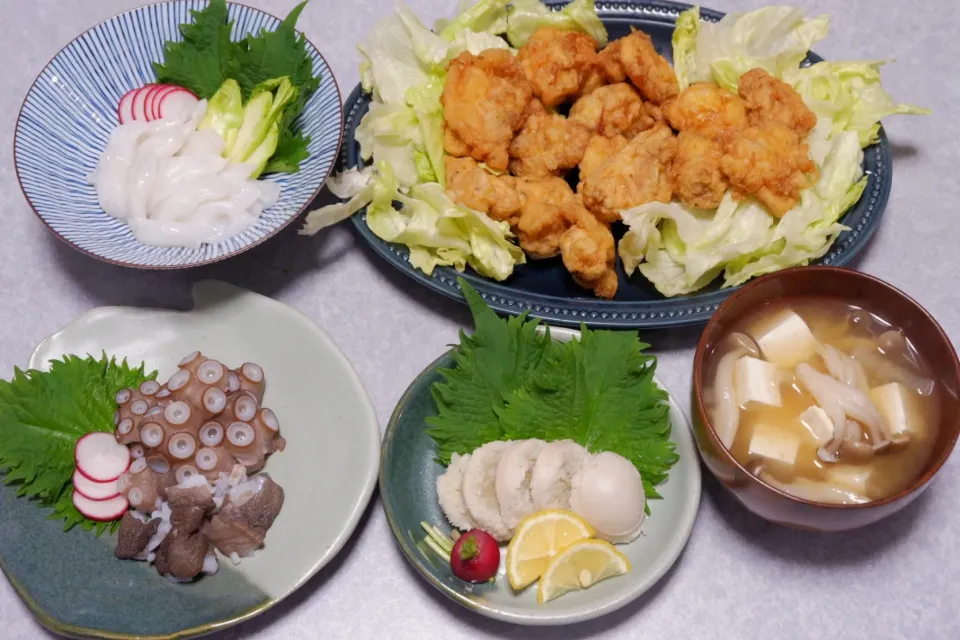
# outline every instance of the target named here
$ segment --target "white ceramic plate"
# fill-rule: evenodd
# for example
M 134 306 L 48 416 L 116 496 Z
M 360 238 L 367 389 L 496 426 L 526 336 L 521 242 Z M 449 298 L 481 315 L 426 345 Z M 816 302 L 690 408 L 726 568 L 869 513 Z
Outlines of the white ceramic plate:
M 205 281 L 194 285 L 195 309 L 185 312 L 118 307 L 97 308 L 85 314 L 39 345 L 29 362 L 31 368 L 45 369 L 49 360 L 67 354 L 114 355 L 134 363 L 145 362 L 148 371 L 156 369 L 162 381 L 173 373 L 180 358 L 196 349 L 235 368 L 248 360 L 262 365 L 268 380 L 264 404 L 276 411 L 288 447 L 271 457 L 265 469 L 285 490 L 285 505 L 267 536 L 265 547 L 235 567 L 222 559 L 221 566 L 238 573 L 265 598 L 236 617 L 200 618 L 175 631 L 184 635 L 212 630 L 259 613 L 294 591 L 332 559 L 349 539 L 370 499 L 377 479 L 380 439 L 376 414 L 354 369 L 332 340 L 307 317 L 269 298 L 216 281 Z M 62 620 L 63 613 L 54 616 L 68 628 L 95 626 L 82 620 Z M 162 581 L 152 568 L 143 565 L 144 579 Z M 123 564 L 109 553 L 102 571 Z M 188 589 L 203 591 L 203 579 Z M 132 630 L 111 628 L 96 630 L 125 633 Z M 140 634 L 162 631 L 141 629 Z M 106 535 L 101 541 L 113 545 Z
M 399 402 L 384 436 L 380 479 L 381 499 L 392 531 L 402 551 L 410 562 L 427 581 L 452 600 L 483 615 L 515 624 L 536 625 L 564 625 L 600 617 L 628 605 L 658 582 L 678 559 L 692 531 L 701 496 L 701 472 L 690 425 L 674 396 L 670 396 L 671 441 L 675 443 L 679 458 L 665 482 L 657 487 L 664 499 L 649 501 L 652 513 L 644 522 L 643 535 L 631 544 L 617 546 L 630 560 L 632 570 L 623 576 L 603 581 L 586 590 L 570 593 L 543 605 L 538 604 L 535 585 L 517 594 L 512 590 L 505 575 L 505 547 L 501 549 L 501 566 L 494 584 L 472 585 L 455 578 L 447 563 L 420 544 L 424 534 L 418 522 L 427 521 L 450 528 L 437 502 L 436 477 L 445 470 L 434 459 L 434 444 L 422 426 L 424 417 L 436 414 L 430 392 L 432 384 L 441 379 L 436 367 L 453 366 L 449 353 L 432 364 L 413 382 Z M 551 327 L 551 336 L 562 342 L 579 336 L 579 330 Z M 656 383 L 665 388 L 659 378 Z

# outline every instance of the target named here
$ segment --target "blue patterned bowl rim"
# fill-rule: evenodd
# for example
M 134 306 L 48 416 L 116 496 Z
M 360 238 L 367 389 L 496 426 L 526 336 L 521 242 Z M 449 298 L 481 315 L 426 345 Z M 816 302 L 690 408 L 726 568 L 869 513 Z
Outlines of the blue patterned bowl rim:
M 25 199 L 33 212 L 52 234 L 67 245 L 84 254 L 109 264 L 145 270 L 170 270 L 191 268 L 215 263 L 235 256 L 261 244 L 277 234 L 302 215 L 317 197 L 332 173 L 343 146 L 344 117 L 342 93 L 333 70 L 320 50 L 303 31 L 297 29 L 296 34 L 303 36 L 308 46 L 308 52 L 314 54 L 328 77 L 337 98 L 334 102 L 339 123 L 335 129 L 337 137 L 328 167 L 319 173 L 323 176 L 309 197 L 277 227 L 229 252 L 214 255 L 208 258 L 186 262 L 169 264 L 143 264 L 110 258 L 78 245 L 56 230 L 37 208 L 29 196 L 23 182 L 21 164 L 18 158 L 18 142 L 24 110 L 32 93 L 47 71 L 62 54 L 76 42 L 114 20 L 162 5 L 184 4 L 190 9 L 200 9 L 207 4 L 205 0 L 162 0 L 122 11 L 104 19 L 81 32 L 60 49 L 44 66 L 31 84 L 18 112 L 12 143 L 16 176 Z M 233 7 L 258 14 L 279 24 L 283 20 L 271 13 L 244 3 L 227 1 L 228 10 Z M 310 102 L 321 96 L 319 90 L 312 95 Z M 171 251 L 184 250 L 172 246 Z M 141 245 L 149 249 L 158 248 Z
M 367 225 L 365 209 L 350 219 L 360 235 L 382 258 L 411 278 L 433 290 L 453 299 L 464 302 L 457 280 L 461 276 L 475 288 L 492 308 L 501 313 L 515 315 L 526 312 L 551 324 L 577 328 L 582 323 L 592 327 L 621 328 L 665 328 L 705 323 L 728 296 L 740 287 L 654 300 L 625 301 L 559 297 L 518 290 L 479 275 L 469 269 L 462 274 L 450 267 L 439 267 L 429 276 L 411 266 L 407 259 L 408 251 L 405 246 L 386 242 L 374 235 Z M 825 256 L 811 264 L 844 266 L 864 249 L 877 227 L 890 195 L 892 180 L 892 155 L 885 131 L 880 127 L 879 142 L 864 150 L 864 168 L 869 180 L 862 197 L 840 220 L 851 229 L 841 233 Z M 597 0 L 596 7 L 601 18 L 632 18 L 674 22 L 677 16 L 692 5 L 665 0 L 642 2 L 612 2 Z M 359 84 L 347 98 L 344 152 L 340 156 L 340 171 L 360 165 L 359 143 L 355 140 L 355 130 L 371 102 Z M 726 14 L 701 7 L 701 20 L 717 22 Z M 542 0 L 554 8 L 564 6 L 568 0 Z M 813 63 L 824 60 L 811 52 L 806 62 Z

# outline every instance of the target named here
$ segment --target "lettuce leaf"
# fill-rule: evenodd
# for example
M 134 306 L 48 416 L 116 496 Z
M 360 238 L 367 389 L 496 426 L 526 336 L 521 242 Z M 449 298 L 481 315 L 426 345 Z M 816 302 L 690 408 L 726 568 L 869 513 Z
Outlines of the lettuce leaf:
M 506 0 L 484 0 L 464 11 L 437 34 L 427 29 L 413 13 L 399 3 L 395 15 L 380 22 L 361 47 L 361 79 L 364 90 L 373 93 L 373 100 L 356 131 L 363 161 L 375 163 L 375 168 L 355 171 L 331 184 L 332 193 L 349 201 L 326 206 L 309 213 L 300 234 L 311 235 L 356 213 L 366 206 L 368 228 L 385 241 L 405 244 L 409 249 L 409 263 L 429 274 L 438 266 L 452 266 L 460 271 L 470 265 L 479 273 L 501 281 L 509 276 L 525 255 L 513 242 L 508 223 L 495 222 L 482 213 L 454 203 L 445 193 L 442 96 L 448 62 L 464 51 L 478 52 L 492 47 L 510 48 L 507 42 L 495 34 L 506 29 Z
M 573 0 L 560 11 L 553 11 L 538 0 L 513 0 L 508 14 L 506 34 L 511 46 L 522 47 L 538 28 L 549 26 L 561 29 L 586 33 L 598 41 L 602 47 L 608 40 L 608 34 L 596 11 L 594 0 Z
M 811 45 L 826 36 L 829 25 L 826 16 L 809 19 L 801 9 L 777 5 L 742 14 L 729 14 L 718 23 L 701 22 L 698 7 L 680 13 L 673 38 L 674 67 L 682 88 L 694 82 L 713 82 L 736 93 L 740 76 L 749 69 L 760 67 L 794 87 L 818 118 L 818 124 L 806 140 L 820 175 L 817 184 L 802 193 L 799 204 L 777 221 L 752 199 L 736 202 L 728 192 L 716 212 L 697 211 L 678 204 L 651 203 L 621 213 L 628 228 L 618 247 L 628 273 L 638 270 L 666 296 L 687 294 L 700 289 L 722 273 L 724 287 L 738 285 L 753 277 L 792 266 L 806 264 L 825 255 L 839 233 L 847 229 L 838 220 L 859 200 L 868 182 L 862 171 L 863 147 L 878 141 L 879 119 L 894 114 L 927 114 L 928 110 L 896 103 L 880 85 L 880 62 L 824 62 L 800 68 Z
M 436 29 L 442 39 L 453 41 L 464 32 L 483 33 L 495 36 L 505 33 L 507 29 L 507 6 L 511 0 L 481 0 L 472 6 L 467 2 L 461 3 L 457 16 L 453 20 L 443 24 L 441 29 Z
M 713 82 L 736 93 L 740 76 L 752 68 L 762 68 L 778 78 L 785 70 L 798 68 L 813 44 L 825 38 L 829 29 L 829 19 L 826 15 L 808 19 L 802 9 L 786 6 L 770 6 L 746 13 L 729 13 L 717 23 L 700 22 L 699 8 L 688 9 L 678 17 L 678 29 L 674 31 L 673 46 L 683 61 L 676 69 L 681 89 L 695 82 Z
M 716 212 L 698 211 L 679 204 L 650 203 L 623 212 L 623 221 L 629 228 L 619 244 L 619 252 L 628 275 L 637 269 L 667 297 L 691 293 L 705 286 L 722 272 L 725 287 L 738 285 L 753 277 L 788 267 L 807 263 L 826 254 L 838 234 L 847 228 L 837 221 L 860 197 L 867 183 L 862 168 L 863 153 L 856 132 L 845 132 L 832 138 L 823 153 L 820 178 L 816 185 L 801 194 L 801 203 L 778 221 L 751 198 L 736 202 L 728 192 Z
M 728 193 L 716 212 L 692 209 L 681 204 L 653 202 L 622 212 L 623 220 L 629 229 L 619 243 L 619 254 L 629 275 L 637 268 L 664 295 L 669 297 L 691 293 L 705 286 L 716 277 L 726 264 L 744 254 L 760 250 L 772 241 L 774 220 L 763 207 L 751 200 L 737 201 Z
M 477 273 L 502 281 L 511 275 L 515 264 L 524 263 L 523 251 L 509 240 L 513 237 L 508 223 L 492 221 L 488 216 L 453 202 L 439 183 L 417 183 L 405 194 L 391 166 L 380 159 L 374 169 L 355 170 L 337 179 L 331 188 L 339 197 L 350 197 L 349 201 L 329 205 L 309 213 L 299 234 L 311 235 L 367 207 L 367 225 L 375 235 L 388 242 L 402 243 L 410 249 L 409 262 L 429 275 L 438 266 L 451 266 L 461 271 L 469 264 Z
M 825 120 L 831 122 L 831 134 L 847 131 L 856 132 L 862 147 L 878 142 L 879 120 L 891 115 L 926 115 L 932 112 L 928 109 L 896 103 L 881 85 L 880 70 L 885 61 L 864 61 L 860 62 L 821 62 L 808 67 L 786 70 L 782 76 L 803 98 L 808 107 L 817 114 L 819 121 Z

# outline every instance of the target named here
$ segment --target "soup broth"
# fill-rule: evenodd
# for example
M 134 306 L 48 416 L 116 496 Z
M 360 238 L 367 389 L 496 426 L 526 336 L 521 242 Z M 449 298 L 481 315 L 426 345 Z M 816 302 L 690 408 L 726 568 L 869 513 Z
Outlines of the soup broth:
M 894 495 L 909 485 L 921 473 L 935 443 L 939 421 L 939 389 L 931 370 L 903 332 L 872 312 L 834 299 L 809 297 L 767 304 L 748 315 L 717 344 L 708 361 L 705 399 L 717 434 L 738 462 L 772 486 L 803 499 L 844 504 L 864 503 Z

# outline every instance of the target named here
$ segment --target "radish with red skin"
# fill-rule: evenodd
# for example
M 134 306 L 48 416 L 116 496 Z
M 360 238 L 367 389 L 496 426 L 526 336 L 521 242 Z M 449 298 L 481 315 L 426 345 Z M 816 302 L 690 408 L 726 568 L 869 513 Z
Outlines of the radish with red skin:
M 142 122 L 146 122 L 145 102 L 150 92 L 156 85 L 150 84 L 140 88 L 134 96 L 131 110 L 133 120 Z
M 74 505 L 82 515 L 90 520 L 101 522 L 107 522 L 117 520 L 129 509 L 129 501 L 124 497 L 119 495 L 107 500 L 92 500 L 74 491 L 72 499 Z
M 157 94 L 163 90 L 165 86 L 163 85 L 151 85 L 144 98 L 143 103 L 143 112 L 144 122 L 150 122 L 154 120 L 152 113 L 153 103 Z
M 158 89 L 149 96 L 146 103 L 147 107 L 146 112 L 149 121 L 153 121 L 161 119 L 159 106 L 163 96 L 180 88 L 175 85 L 158 85 Z
M 131 459 L 129 450 L 125 445 L 118 443 L 112 433 L 104 432 L 93 432 L 82 437 L 77 441 L 74 454 L 77 470 L 87 478 L 96 482 L 109 482 L 115 480 L 126 471 L 130 464 Z
M 497 541 L 487 532 L 477 529 L 473 529 L 463 534 L 456 540 L 450 555 L 450 564 L 454 575 L 463 580 L 474 583 L 480 583 L 488 581 L 495 576 L 499 568 L 500 556 L 500 551 Z
M 74 491 L 91 500 L 97 501 L 108 500 L 113 498 L 119 495 L 118 480 L 114 480 L 109 482 L 98 482 L 91 480 L 78 471 L 75 471 L 72 480 Z
M 164 95 L 161 99 L 158 106 L 158 110 L 160 118 L 166 118 L 174 116 L 185 109 L 191 107 L 200 101 L 195 94 L 181 87 L 177 87 L 176 89 Z
M 135 89 L 130 91 L 129 91 L 123 95 L 118 105 L 118 116 L 121 124 L 126 124 L 133 120 L 132 109 L 133 100 L 139 89 Z

